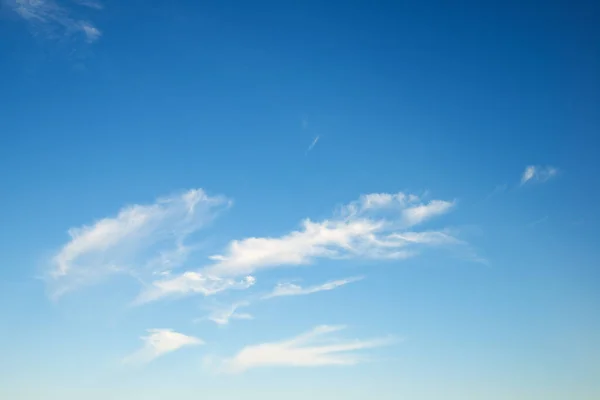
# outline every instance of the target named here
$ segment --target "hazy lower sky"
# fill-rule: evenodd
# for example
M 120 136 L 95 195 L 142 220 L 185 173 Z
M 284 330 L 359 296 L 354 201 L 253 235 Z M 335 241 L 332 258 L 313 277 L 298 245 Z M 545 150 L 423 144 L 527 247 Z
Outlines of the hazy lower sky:
M 600 399 L 600 254 L 597 227 L 600 222 L 600 139 L 600 7 L 595 1 L 496 1 L 463 3 L 430 1 L 282 1 L 0 0 L 0 398 L 33 400 L 284 399 L 415 400 Z

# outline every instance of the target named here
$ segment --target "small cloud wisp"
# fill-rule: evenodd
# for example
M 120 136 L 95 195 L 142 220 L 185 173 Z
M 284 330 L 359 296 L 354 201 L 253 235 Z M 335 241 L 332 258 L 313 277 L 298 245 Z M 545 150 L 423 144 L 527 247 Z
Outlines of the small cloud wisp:
M 250 369 L 261 367 L 311 367 L 334 366 L 351 366 L 367 360 L 359 351 L 390 345 L 397 341 L 393 338 L 381 338 L 366 340 L 342 340 L 325 336 L 345 329 L 345 326 L 336 326 L 324 325 L 316 327 L 310 331 L 288 340 L 278 342 L 258 344 L 245 347 L 232 358 L 223 360 L 219 364 L 217 370 L 224 373 L 240 373 Z
M 248 313 L 241 313 L 236 311 L 240 308 L 249 306 L 250 302 L 244 301 L 243 302 L 235 303 L 231 305 L 224 307 L 220 307 L 216 308 L 207 316 L 203 319 L 209 320 L 220 326 L 228 325 L 231 320 L 251 320 L 255 317 Z
M 545 182 L 557 175 L 559 170 L 555 167 L 549 166 L 537 166 L 531 165 L 526 167 L 522 175 L 520 183 L 522 185 L 533 182 Z
M 263 299 L 268 299 L 276 297 L 306 295 L 324 291 L 329 291 L 353 282 L 357 282 L 365 278 L 363 277 L 353 277 L 349 278 L 330 281 L 319 285 L 310 286 L 305 288 L 292 283 L 281 283 L 276 286 L 271 293 L 263 296 Z
M 189 271 L 172 279 L 167 279 L 155 281 L 137 296 L 132 305 L 141 305 L 147 303 L 169 296 L 183 296 L 191 294 L 201 294 L 205 296 L 211 296 L 227 290 L 236 289 L 241 290 L 250 288 L 256 283 L 256 279 L 252 276 L 247 276 L 241 280 L 237 280 L 207 275 L 201 273 Z
M 316 136 L 309 146 L 307 150 L 306 149 L 306 154 L 307 154 L 315 147 L 318 142 L 320 138 L 320 136 Z
M 140 337 L 144 343 L 143 347 L 134 353 L 124 358 L 122 363 L 137 365 L 146 364 L 163 355 L 177 350 L 183 347 L 202 345 L 205 343 L 201 339 L 176 332 L 170 329 L 148 329 L 148 336 Z

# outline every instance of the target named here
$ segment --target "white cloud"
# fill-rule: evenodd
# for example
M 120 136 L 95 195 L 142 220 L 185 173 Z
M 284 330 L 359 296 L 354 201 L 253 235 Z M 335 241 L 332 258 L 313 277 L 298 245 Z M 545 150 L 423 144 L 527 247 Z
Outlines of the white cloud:
M 90 225 L 69 229 L 71 239 L 52 258 L 49 282 L 55 296 L 82 285 L 93 283 L 110 274 L 119 273 L 129 274 L 142 282 L 144 288 L 133 304 L 142 304 L 163 298 L 191 294 L 213 295 L 229 289 L 247 289 L 255 283 L 252 273 L 269 268 L 293 265 L 309 264 L 320 258 L 337 259 L 361 258 L 372 259 L 401 259 L 416 255 L 422 247 L 462 243 L 445 230 L 431 231 L 415 231 L 414 227 L 451 210 L 455 202 L 437 200 L 425 201 L 415 195 L 378 193 L 361 196 L 358 200 L 340 207 L 332 218 L 316 222 L 307 219 L 302 222 L 302 228 L 279 237 L 252 237 L 230 242 L 225 253 L 209 257 L 213 262 L 202 269 L 176 274 L 173 270 L 184 265 L 189 254 L 194 248 L 184 243 L 187 237 L 202 227 L 222 210 L 230 205 L 231 201 L 221 196 L 210 197 L 199 188 L 181 194 L 159 199 L 153 204 L 128 206 L 119 211 L 116 216 L 102 219 Z
M 101 31 L 89 21 L 73 16 L 73 12 L 66 7 L 62 6 L 56 0 L 2 0 L 2 2 L 30 24 L 37 34 L 42 34 L 52 37 L 56 37 L 69 36 L 75 33 L 83 34 L 87 42 L 95 42 L 101 35 Z M 89 7 L 100 9 L 102 5 L 98 2 L 92 1 L 81 0 L 80 3 L 84 3 Z
M 426 204 L 422 204 L 407 208 L 402 212 L 405 223 L 409 226 L 416 225 L 434 217 L 448 212 L 454 205 L 454 203 L 440 200 L 434 200 Z
M 234 319 L 241 320 L 249 320 L 254 319 L 252 315 L 248 313 L 242 313 L 236 312 L 239 308 L 246 307 L 251 303 L 244 301 L 243 302 L 235 303 L 231 305 L 224 307 L 219 307 L 213 310 L 205 319 L 209 320 L 213 322 L 218 325 L 225 325 L 229 324 L 230 320 Z
M 190 249 L 183 244 L 186 237 L 201 228 L 223 209 L 230 205 L 230 201 L 222 196 L 208 196 L 202 189 L 195 189 L 176 195 L 158 199 L 155 203 L 147 205 L 133 205 L 121 209 L 116 216 L 102 219 L 90 225 L 69 229 L 70 240 L 52 257 L 49 282 L 54 288 L 54 294 L 58 295 L 77 286 L 93 282 L 112 273 L 129 273 L 135 276 L 148 276 L 180 266 L 186 259 Z M 222 281 L 207 282 L 209 289 L 224 285 Z M 198 288 L 200 279 L 192 276 L 191 290 Z M 174 287 L 168 287 L 167 290 L 176 291 Z
M 215 295 L 226 290 L 235 289 L 246 289 L 254 285 L 256 281 L 254 277 L 248 276 L 238 281 L 231 279 L 208 275 L 204 275 L 201 273 L 188 271 L 176 277 L 152 282 L 153 283 L 139 294 L 132 304 L 137 305 L 146 303 L 170 296 L 184 296 L 190 294 L 201 294 L 205 296 Z
M 170 329 L 148 329 L 149 336 L 140 337 L 144 343 L 143 347 L 134 353 L 124 358 L 122 362 L 129 364 L 145 364 L 167 353 L 172 352 L 186 346 L 195 346 L 205 344 L 201 339 L 176 332 Z
M 291 283 L 281 283 L 276 286 L 272 292 L 263 297 L 265 299 L 283 296 L 289 296 L 306 295 L 324 291 L 329 291 L 344 285 L 364 279 L 363 277 L 352 277 L 328 282 L 323 284 L 311 286 L 304 288 L 298 285 Z
M 245 347 L 234 357 L 222 361 L 218 371 L 229 373 L 239 373 L 256 367 L 306 367 L 354 365 L 366 360 L 358 351 L 389 345 L 395 341 L 390 338 L 363 340 L 341 340 L 333 338 L 323 338 L 323 336 L 342 330 L 344 326 L 332 326 L 324 325 L 315 328 L 309 332 L 285 341 L 259 344 Z
M 537 181 L 540 182 L 544 182 L 554 177 L 558 174 L 558 170 L 556 167 L 548 166 L 535 166 L 531 165 L 526 167 L 522 175 L 521 180 L 521 186 L 529 182 Z
M 279 237 L 252 237 L 241 240 L 235 240 L 230 243 L 225 254 L 210 257 L 215 263 L 207 268 L 206 272 L 212 275 L 245 275 L 263 269 L 289 265 L 297 265 L 308 264 L 318 258 L 340 259 L 358 257 L 377 259 L 402 259 L 416 254 L 417 246 L 440 244 L 442 241 L 451 242 L 452 238 L 444 232 L 413 232 L 408 229 L 451 210 L 455 202 L 436 200 L 425 202 L 415 195 L 389 194 L 366 194 L 358 200 L 340 208 L 338 213 L 332 218 L 317 222 L 307 219 L 302 222 L 300 229 Z
M 254 281 L 250 274 L 264 269 L 284 266 L 308 264 L 319 258 L 346 259 L 359 257 L 370 259 L 401 259 L 417 255 L 420 248 L 445 244 L 457 244 L 461 242 L 445 231 L 414 231 L 409 229 L 453 209 L 454 202 L 435 200 L 427 202 L 415 195 L 400 193 L 393 194 L 377 193 L 362 196 L 357 200 L 339 208 L 333 218 L 317 222 L 307 219 L 302 222 L 302 228 L 279 237 L 253 237 L 230 242 L 224 255 L 215 255 L 210 257 L 214 262 L 198 272 L 191 272 L 152 283 L 151 288 L 145 290 L 138 299 L 137 303 L 152 301 L 169 295 L 199 292 L 203 294 L 206 281 L 227 286 L 250 286 Z M 247 276 L 246 281 L 235 282 L 224 277 Z

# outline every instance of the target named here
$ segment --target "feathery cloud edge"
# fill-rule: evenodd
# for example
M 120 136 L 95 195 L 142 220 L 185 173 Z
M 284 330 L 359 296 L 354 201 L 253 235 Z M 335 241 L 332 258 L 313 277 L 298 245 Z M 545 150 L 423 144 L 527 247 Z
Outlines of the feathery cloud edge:
M 198 270 L 188 270 L 178 274 L 171 272 L 185 267 L 188 256 L 194 249 L 186 241 L 189 235 L 203 228 L 224 210 L 231 206 L 232 201 L 224 196 L 210 196 L 201 189 L 193 189 L 186 192 L 161 198 L 152 204 L 128 206 L 120 210 L 116 216 L 104 218 L 90 225 L 69 229 L 70 240 L 51 258 L 48 281 L 55 297 L 84 285 L 95 283 L 112 274 L 129 274 L 144 283 L 144 288 L 133 304 L 142 304 L 170 296 L 182 296 L 196 293 L 208 296 L 232 289 L 246 289 L 254 285 L 256 280 L 253 274 L 271 268 L 309 264 L 321 258 L 341 260 L 356 258 L 377 259 L 400 259 L 413 256 L 426 247 L 463 243 L 446 230 L 433 230 L 416 231 L 414 227 L 450 211 L 455 205 L 454 201 L 433 200 L 426 201 L 415 195 L 400 193 L 391 194 L 381 193 L 367 194 L 348 204 L 338 207 L 331 218 L 320 221 L 303 220 L 299 229 L 279 237 L 252 237 L 231 241 L 223 253 L 211 256 L 206 266 Z

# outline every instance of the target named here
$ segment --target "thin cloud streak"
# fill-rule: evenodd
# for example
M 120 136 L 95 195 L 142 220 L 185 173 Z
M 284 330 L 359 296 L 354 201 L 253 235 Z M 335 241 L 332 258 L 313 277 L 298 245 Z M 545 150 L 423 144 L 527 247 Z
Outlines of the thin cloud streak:
M 308 154 L 315 146 L 318 142 L 320 138 L 320 136 L 316 136 L 306 151 L 306 154 Z
M 350 278 L 340 279 L 331 281 L 318 285 L 311 286 L 304 288 L 298 285 L 291 283 L 281 283 L 276 286 L 271 293 L 263 296 L 263 299 L 267 299 L 284 296 L 290 296 L 307 295 L 319 292 L 332 290 L 350 283 L 356 282 L 365 278 L 363 277 L 352 277 Z
M 234 289 L 241 290 L 247 289 L 254 285 L 256 281 L 254 277 L 248 276 L 240 280 L 236 280 L 207 275 L 201 273 L 188 271 L 181 275 L 174 278 L 155 281 L 149 286 L 144 289 L 132 303 L 133 306 L 137 306 L 161 299 L 167 297 L 183 296 L 193 294 L 201 294 L 205 296 L 211 296 L 225 291 Z
M 335 366 L 352 366 L 368 360 L 358 351 L 391 345 L 398 341 L 392 337 L 364 340 L 343 340 L 323 337 L 345 329 L 345 326 L 338 326 L 322 325 L 314 328 L 310 331 L 290 339 L 279 342 L 265 343 L 244 347 L 241 351 L 231 358 L 220 361 L 217 365 L 217 372 L 233 374 L 241 373 L 250 369 L 262 367 L 312 367 Z M 324 339 L 327 339 L 325 344 L 321 343 Z

